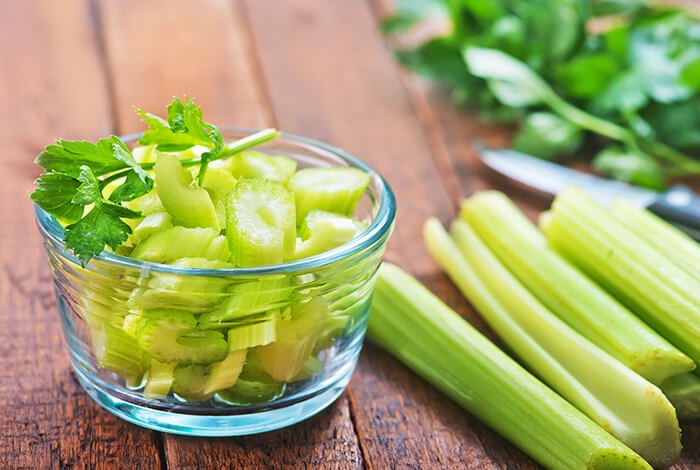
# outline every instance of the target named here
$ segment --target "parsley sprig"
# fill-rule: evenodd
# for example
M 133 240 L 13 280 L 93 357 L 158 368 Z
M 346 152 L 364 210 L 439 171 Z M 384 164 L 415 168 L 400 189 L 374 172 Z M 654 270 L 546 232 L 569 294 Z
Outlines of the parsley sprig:
M 73 252 L 84 266 L 107 246 L 115 250 L 128 239 L 132 229 L 123 219 L 141 218 L 140 213 L 123 206 L 122 202 L 131 201 L 151 191 L 155 182 L 147 171 L 153 168 L 154 162 L 138 163 L 130 149 L 115 135 L 96 142 L 58 140 L 40 153 L 35 162 L 46 171 L 35 180 L 35 189 L 30 197 L 38 205 L 65 225 L 64 246 Z M 183 166 L 199 166 L 197 182 L 201 185 L 209 163 L 235 154 L 276 138 L 281 134 L 274 129 L 265 129 L 226 145 L 219 128 L 202 120 L 202 109 L 187 97 L 184 102 L 175 97 L 168 107 L 167 120 L 142 110 L 136 110 L 148 127 L 139 143 L 143 145 L 154 145 L 156 150 L 164 152 L 182 151 L 197 145 L 209 148 L 200 157 L 182 161 Z M 106 198 L 105 190 L 109 184 L 112 190 Z

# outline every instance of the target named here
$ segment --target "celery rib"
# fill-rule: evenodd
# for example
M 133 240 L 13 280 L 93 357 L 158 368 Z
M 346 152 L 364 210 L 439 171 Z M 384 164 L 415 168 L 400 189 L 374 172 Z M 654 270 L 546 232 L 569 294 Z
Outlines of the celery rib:
M 465 222 L 458 220 L 453 224 L 452 240 L 437 220 L 432 219 L 425 225 L 425 237 L 429 250 L 487 322 L 524 363 L 554 389 L 602 427 L 638 453 L 653 465 L 659 467 L 669 466 L 680 457 L 680 430 L 674 409 L 659 389 L 581 336 L 548 310 L 503 266 Z
M 654 331 L 603 289 L 588 278 L 548 247 L 546 239 L 524 215 L 504 194 L 494 191 L 485 191 L 471 197 L 462 204 L 460 218 L 467 222 L 496 256 L 539 301 L 583 336 L 636 372 L 658 386 L 672 376 L 688 372 L 695 368 L 694 362 Z
M 642 458 L 604 431 L 579 411 L 527 372 L 417 281 L 397 267 L 384 263 L 379 271 L 369 323 L 369 334 L 381 345 L 468 410 L 546 467 L 566 469 L 647 469 L 651 468 Z M 483 301 L 495 305 L 497 300 L 486 294 Z
M 542 226 L 551 246 L 604 286 L 627 305 L 648 324 L 698 364 L 700 360 L 700 281 L 673 263 L 611 216 L 581 191 L 571 188 L 557 196 L 546 224 Z

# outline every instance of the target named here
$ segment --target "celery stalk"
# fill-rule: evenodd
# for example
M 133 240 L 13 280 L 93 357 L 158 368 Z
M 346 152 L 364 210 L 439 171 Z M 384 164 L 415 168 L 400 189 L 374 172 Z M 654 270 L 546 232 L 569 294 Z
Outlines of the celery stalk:
M 636 206 L 625 200 L 621 199 L 614 202 L 610 207 L 610 211 L 614 217 L 656 249 L 691 274 L 700 279 L 700 245 L 689 236 L 650 212 Z
M 691 371 L 695 368 L 695 363 L 649 327 L 613 297 L 549 248 L 543 235 L 504 194 L 494 191 L 483 191 L 462 202 L 460 216 L 477 234 L 497 257 L 540 302 L 587 339 L 654 384 L 659 385 L 672 376 Z
M 679 419 L 684 420 L 691 420 L 700 419 L 700 377 L 693 373 L 688 373 L 672 377 L 661 385 L 661 389 L 675 407 Z
M 604 431 L 579 411 L 539 381 L 504 353 L 416 280 L 396 266 L 384 263 L 379 270 L 368 327 L 369 336 L 466 409 L 547 468 L 588 469 L 647 469 L 651 468 L 642 458 Z M 495 306 L 495 298 L 485 294 L 484 301 Z
M 666 467 L 678 459 L 681 451 L 680 431 L 674 408 L 658 388 L 616 360 L 572 329 L 548 310 L 503 266 L 465 222 L 458 220 L 453 224 L 453 242 L 437 220 L 431 218 L 425 226 L 425 237 L 429 250 L 487 322 L 524 363 L 554 389 L 602 427 L 638 453 L 655 467 Z M 485 301 L 489 296 L 496 301 Z
M 559 194 L 554 202 L 547 223 L 542 226 L 551 246 L 596 280 L 626 304 L 649 325 L 697 363 L 700 363 L 700 281 L 675 264 L 619 222 L 580 190 L 571 188 Z

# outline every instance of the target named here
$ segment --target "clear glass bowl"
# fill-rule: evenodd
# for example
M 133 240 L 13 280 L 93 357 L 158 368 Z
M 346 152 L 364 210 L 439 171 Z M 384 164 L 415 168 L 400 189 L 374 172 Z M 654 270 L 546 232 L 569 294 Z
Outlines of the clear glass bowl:
M 339 149 L 306 138 L 284 134 L 281 138 L 261 146 L 261 150 L 294 158 L 300 168 L 312 166 L 350 166 L 359 168 L 371 174 L 371 181 L 356 210 L 355 216 L 369 225 L 365 231 L 345 245 L 319 255 L 283 264 L 256 268 L 214 269 L 186 268 L 146 262 L 106 252 L 92 259 L 85 269 L 81 267 L 75 256 L 64 249 L 62 225 L 39 207 L 35 208 L 39 229 L 43 237 L 56 289 L 59 310 L 75 373 L 87 393 L 103 407 L 125 420 L 155 430 L 192 436 L 230 436 L 251 434 L 282 428 L 312 416 L 332 403 L 344 390 L 356 365 L 365 333 L 369 305 L 376 272 L 392 229 L 395 216 L 395 202 L 392 192 L 383 178 L 366 164 Z M 233 319 L 273 311 L 289 316 L 297 306 L 310 304 L 316 307 L 313 332 L 298 338 L 303 347 L 290 343 L 276 353 L 278 357 L 306 354 L 309 359 L 294 377 L 277 377 L 278 381 L 259 383 L 259 375 L 250 383 L 240 382 L 238 388 L 186 399 L 171 390 L 166 397 L 144 392 L 144 385 L 154 362 L 146 354 L 136 367 L 119 357 L 120 347 L 130 358 L 139 344 L 125 332 L 130 321 L 138 318 L 141 311 L 153 308 L 181 310 L 194 314 L 200 323 L 225 321 L 220 330 L 225 336 L 226 322 L 219 314 L 222 310 L 238 312 Z M 247 377 L 248 368 L 260 367 L 262 354 L 255 347 L 248 354 L 240 380 Z M 253 130 L 225 129 L 224 138 L 231 140 L 250 134 Z M 140 135 L 131 135 L 123 140 L 134 145 Z

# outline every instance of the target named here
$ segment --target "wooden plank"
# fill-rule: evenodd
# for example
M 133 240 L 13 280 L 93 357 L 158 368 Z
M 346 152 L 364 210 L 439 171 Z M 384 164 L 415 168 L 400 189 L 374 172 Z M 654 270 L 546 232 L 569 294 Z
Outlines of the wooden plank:
M 423 245 L 420 227 L 428 216 L 436 216 L 445 221 L 453 217 L 456 202 L 449 197 L 436 170 L 425 134 L 414 116 L 395 67 L 376 30 L 376 25 L 366 4 L 351 0 L 320 2 L 312 0 L 291 0 L 282 4 L 273 0 L 247 0 L 247 4 L 252 29 L 275 114 L 281 129 L 324 140 L 341 147 L 370 163 L 384 175 L 395 190 L 399 207 L 396 229 L 387 256 L 416 274 L 443 298 L 463 312 L 469 314 L 464 301 L 431 260 Z M 348 390 L 354 419 L 367 465 L 372 468 L 451 468 L 469 466 L 473 468 L 533 468 L 529 460 L 390 357 L 371 345 L 362 354 L 359 367 Z
M 42 147 L 59 137 L 92 139 L 108 134 L 112 125 L 103 72 L 95 42 L 95 33 L 88 1 L 72 0 L 58 3 L 50 0 L 5 1 L 0 9 L 0 62 L 6 66 L 0 78 L 0 155 L 4 172 L 0 193 L 4 223 L 0 224 L 0 387 L 0 438 L 3 450 L 0 454 L 0 469 L 71 468 L 160 468 L 155 433 L 132 427 L 103 410 L 89 399 L 70 372 L 67 348 L 63 337 L 46 257 L 34 222 L 32 205 L 27 197 L 39 168 L 31 163 Z
M 219 124 L 258 127 L 273 125 L 274 119 L 259 72 L 245 20 L 239 3 L 222 0 L 208 0 L 195 3 L 186 0 L 141 2 L 135 0 L 102 2 L 100 13 L 106 36 L 105 43 L 113 76 L 122 78 L 113 81 L 120 132 L 130 132 L 141 128 L 130 109 L 133 103 L 150 110 L 164 110 L 164 105 L 174 95 L 188 94 L 195 97 L 204 110 L 206 119 Z M 299 462 L 309 465 L 324 464 L 341 467 L 361 467 L 361 456 L 350 418 L 347 398 L 342 397 L 332 408 L 314 419 L 295 427 L 255 437 L 236 439 L 190 439 L 168 435 L 164 436 L 167 463 L 174 468 L 223 468 L 233 465 L 243 468 L 276 467 L 294 465 Z M 139 50 L 137 59 L 130 51 Z
M 499 147 L 507 146 L 512 134 L 512 129 L 494 124 L 486 124 L 477 118 L 473 110 L 458 109 L 451 103 L 445 90 L 433 86 L 402 70 L 401 78 L 423 127 L 432 138 L 432 154 L 447 186 L 454 187 L 452 180 L 456 177 L 457 181 L 455 194 L 461 199 L 479 190 L 488 189 L 496 189 L 506 192 L 529 217 L 534 220 L 540 212 L 548 208 L 552 198 L 534 192 L 494 173 L 480 163 L 474 145 L 474 141 L 480 141 L 488 145 Z M 672 468 L 680 470 L 688 470 L 700 467 L 700 423 L 682 423 L 684 449 L 679 463 Z M 376 16 L 380 18 L 389 13 L 391 0 L 369 0 L 375 11 Z M 676 1 L 671 3 L 684 3 Z

